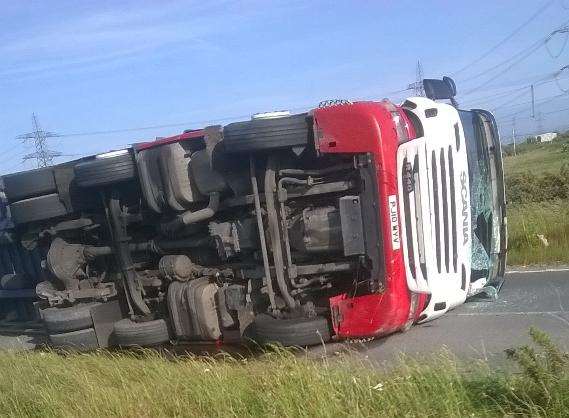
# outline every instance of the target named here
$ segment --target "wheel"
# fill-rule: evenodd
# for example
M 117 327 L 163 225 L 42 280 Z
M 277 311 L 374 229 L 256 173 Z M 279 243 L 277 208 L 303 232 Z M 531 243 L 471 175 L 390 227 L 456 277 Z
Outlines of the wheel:
M 70 349 L 84 351 L 95 349 L 99 348 L 98 342 L 94 328 L 89 328 L 70 332 L 55 334 L 50 334 L 49 337 L 50 346 L 54 348 Z
M 13 219 L 16 224 L 21 224 L 54 218 L 67 215 L 68 211 L 65 206 L 61 201 L 57 193 L 22 200 L 10 204 L 10 209 Z
M 307 113 L 289 116 L 269 119 L 259 119 L 243 122 L 232 123 L 224 127 L 223 134 L 223 139 L 224 149 L 228 152 L 244 152 L 259 151 L 305 145 L 308 143 L 310 132 Z
M 135 322 L 127 318 L 116 322 L 114 325 L 113 336 L 115 345 L 126 347 L 139 346 L 141 347 L 158 345 L 169 341 L 169 332 L 166 322 L 162 319 L 143 322 Z
M 12 273 L 3 275 L 0 281 L 0 288 L 4 290 L 19 290 L 28 288 L 30 284 L 29 278 L 24 275 Z
M 3 176 L 6 196 L 10 202 L 15 202 L 21 200 L 42 195 L 55 193 L 57 189 L 54 175 L 54 171 L 52 167 L 47 167 L 19 173 L 11 174 Z
M 330 327 L 327 319 L 320 316 L 313 318 L 277 319 L 265 314 L 256 316 L 250 327 L 249 334 L 253 340 L 261 344 L 279 343 L 284 346 L 299 346 L 303 347 L 320 344 L 324 342 L 328 342 L 331 338 Z
M 80 163 L 75 166 L 75 179 L 79 187 L 99 187 L 131 180 L 136 177 L 136 165 L 130 150 L 121 150 L 95 157 L 94 159 Z
M 41 315 L 46 328 L 49 334 L 56 333 L 60 333 L 85 329 L 93 326 L 93 322 L 90 311 L 94 307 L 100 305 L 99 301 L 90 303 L 81 303 L 70 307 L 64 308 L 53 307 L 42 310 Z

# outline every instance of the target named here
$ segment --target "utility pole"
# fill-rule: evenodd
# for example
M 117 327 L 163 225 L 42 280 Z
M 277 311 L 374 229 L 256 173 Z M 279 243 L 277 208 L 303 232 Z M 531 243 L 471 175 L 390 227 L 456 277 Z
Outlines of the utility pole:
M 544 131 L 543 124 L 544 118 L 542 112 L 540 111 L 537 116 L 536 120 L 537 126 L 536 124 L 538 134 L 544 133 L 542 132 Z
M 516 120 L 514 116 L 513 121 L 512 131 L 513 147 L 513 151 L 515 157 L 516 155 L 516 136 L 515 132 L 516 128 Z
M 531 117 L 534 118 L 535 118 L 535 97 L 534 90 L 534 86 L 532 83 L 531 88 L 531 105 L 532 113 Z
M 415 96 L 424 96 L 425 94 L 423 85 L 423 81 L 424 77 L 422 64 L 421 64 L 420 60 L 417 61 L 416 72 L 416 80 L 415 82 L 408 85 L 408 89 L 413 90 Z
M 33 131 L 29 133 L 23 134 L 16 137 L 24 142 L 32 142 L 35 148 L 35 152 L 28 154 L 23 157 L 23 160 L 35 159 L 37 163 L 37 167 L 46 167 L 52 165 L 53 159 L 62 155 L 60 152 L 51 150 L 48 147 L 47 142 L 48 138 L 60 136 L 57 134 L 52 132 L 48 132 L 41 129 L 37 116 L 33 113 L 32 116 L 32 121 Z

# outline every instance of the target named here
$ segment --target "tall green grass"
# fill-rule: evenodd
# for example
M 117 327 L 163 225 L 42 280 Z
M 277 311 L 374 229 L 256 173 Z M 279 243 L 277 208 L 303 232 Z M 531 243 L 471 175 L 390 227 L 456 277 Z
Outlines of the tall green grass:
M 545 264 L 559 262 L 565 263 L 569 262 L 569 200 L 564 200 L 536 202 L 522 204 L 513 204 L 508 206 L 508 220 L 509 238 L 508 265 Z M 538 235 L 542 235 L 547 241 L 549 245 L 545 245 Z
M 228 356 L 171 358 L 149 351 L 138 354 L 110 354 L 106 353 L 58 355 L 53 353 L 1 353 L 0 358 L 0 415 L 16 417 L 85 417 L 106 416 L 139 417 L 179 416 L 196 417 L 258 416 L 281 417 L 357 417 L 376 416 L 387 417 L 416 416 L 425 417 L 566 416 L 569 409 L 569 376 L 566 355 L 558 351 L 543 334 L 533 331 L 540 350 L 527 347 L 511 352 L 511 358 L 520 365 L 520 374 L 508 375 L 493 370 L 483 363 L 466 371 L 451 355 L 443 353 L 426 364 L 406 359 L 397 367 L 388 371 L 377 370 L 371 363 L 351 357 L 315 360 L 284 350 L 267 351 L 260 359 L 233 358 Z
M 514 265 L 569 263 L 569 163 L 569 133 L 565 133 L 552 142 L 546 143 L 531 143 L 519 145 L 515 157 L 511 146 L 504 147 L 504 166 L 506 178 L 506 193 L 508 206 L 509 245 L 508 264 Z M 548 247 L 538 238 L 538 234 L 544 236 L 550 245 Z

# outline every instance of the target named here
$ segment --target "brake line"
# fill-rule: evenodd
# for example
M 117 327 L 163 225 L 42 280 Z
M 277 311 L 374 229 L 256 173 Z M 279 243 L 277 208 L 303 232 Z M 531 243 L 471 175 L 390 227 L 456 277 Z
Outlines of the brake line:
M 297 307 L 296 302 L 289 292 L 285 277 L 285 269 L 283 257 L 283 252 L 279 225 L 278 216 L 275 204 L 276 178 L 276 162 L 274 156 L 269 156 L 268 159 L 265 175 L 264 189 L 269 227 L 269 231 L 273 253 L 273 257 L 277 283 L 281 294 L 285 302 L 289 308 L 294 309 Z
M 113 190 L 109 203 L 110 216 L 113 228 L 115 245 L 117 250 L 117 256 L 125 282 L 126 289 L 129 300 L 140 313 L 147 315 L 151 313 L 150 309 L 144 301 L 142 295 L 142 289 L 132 262 L 129 244 L 129 238 L 126 229 L 126 220 L 120 206 L 120 200 L 117 192 Z
M 261 210 L 257 179 L 255 171 L 255 164 L 252 154 L 249 159 L 251 184 L 254 197 L 255 210 L 257 223 L 262 254 L 266 285 L 267 287 L 271 310 L 276 310 L 275 294 L 274 292 L 271 275 L 264 229 Z

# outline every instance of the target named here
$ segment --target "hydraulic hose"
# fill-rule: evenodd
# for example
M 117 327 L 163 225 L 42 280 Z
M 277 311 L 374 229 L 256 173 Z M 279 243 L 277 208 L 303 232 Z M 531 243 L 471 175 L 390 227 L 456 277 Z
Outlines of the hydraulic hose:
M 207 220 L 213 217 L 219 208 L 220 196 L 220 192 L 214 192 L 209 195 L 209 202 L 206 208 L 195 211 L 187 211 L 178 216 L 173 220 L 162 225 L 162 231 L 167 235 L 171 235 L 173 234 L 185 226 Z
M 249 159 L 251 184 L 254 197 L 255 211 L 260 242 L 265 276 L 266 283 L 270 305 L 272 310 L 276 309 L 275 297 L 269 263 L 267 245 L 266 246 L 265 232 L 262 217 L 261 207 L 258 187 L 258 183 L 255 171 L 255 164 L 252 154 Z
M 264 188 L 270 237 L 273 253 L 273 258 L 277 283 L 281 294 L 289 308 L 294 309 L 297 307 L 296 302 L 289 292 L 285 276 L 285 267 L 284 263 L 280 229 L 280 225 L 275 203 L 276 179 L 276 164 L 275 157 L 269 156 L 265 176 Z

